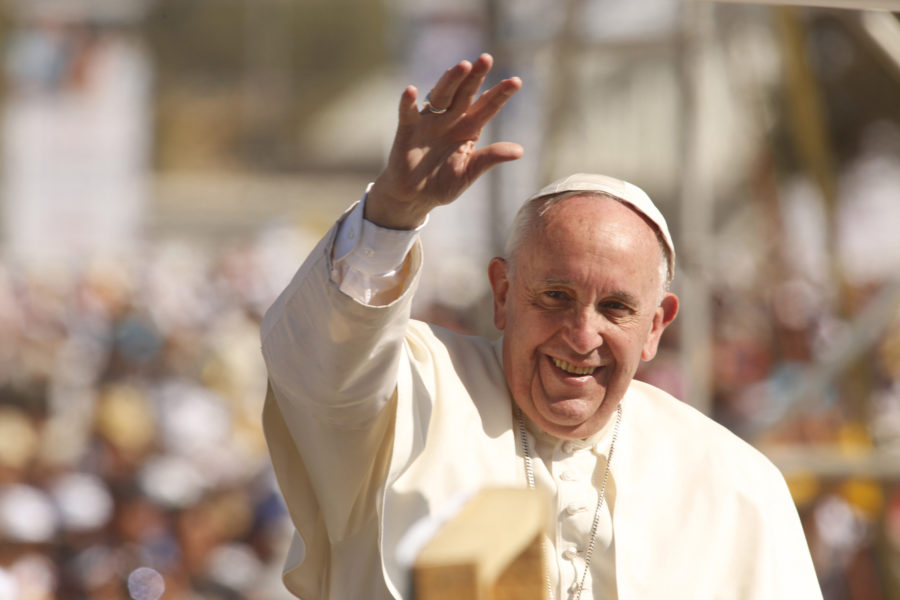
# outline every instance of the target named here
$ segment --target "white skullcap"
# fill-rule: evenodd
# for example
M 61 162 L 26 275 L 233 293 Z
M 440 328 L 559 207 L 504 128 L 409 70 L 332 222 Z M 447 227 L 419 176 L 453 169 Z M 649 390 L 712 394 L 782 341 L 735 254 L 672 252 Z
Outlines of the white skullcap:
M 603 175 L 583 173 L 576 173 L 554 182 L 546 186 L 528 199 L 528 201 L 543 197 L 569 192 L 599 192 L 613 196 L 630 206 L 654 223 L 662 236 L 669 250 L 668 262 L 670 278 L 674 273 L 675 249 L 665 218 L 646 193 L 640 188 L 626 181 Z

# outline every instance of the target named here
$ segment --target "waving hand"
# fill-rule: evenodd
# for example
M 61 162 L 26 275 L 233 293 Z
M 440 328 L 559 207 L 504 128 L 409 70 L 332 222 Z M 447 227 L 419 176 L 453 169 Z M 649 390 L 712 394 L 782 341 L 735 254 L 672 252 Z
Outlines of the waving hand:
M 492 56 L 483 53 L 473 64 L 464 60 L 447 70 L 430 92 L 424 109 L 420 111 L 417 104 L 418 92 L 414 86 L 407 87 L 400 99 L 398 127 L 386 167 L 376 180 L 366 200 L 366 218 L 379 226 L 397 229 L 411 229 L 421 224 L 433 208 L 452 202 L 480 176 L 494 165 L 522 157 L 523 150 L 520 145 L 510 142 L 499 142 L 480 148 L 475 147 L 483 129 L 522 85 L 518 78 L 505 79 L 479 96 L 478 92 L 493 64 Z

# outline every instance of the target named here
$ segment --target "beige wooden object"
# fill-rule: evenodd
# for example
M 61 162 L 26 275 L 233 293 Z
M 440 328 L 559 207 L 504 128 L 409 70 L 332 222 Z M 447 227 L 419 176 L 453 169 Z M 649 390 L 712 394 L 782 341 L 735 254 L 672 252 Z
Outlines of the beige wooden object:
M 539 492 L 525 489 L 488 489 L 481 492 L 466 504 L 458 515 L 444 525 L 420 553 L 413 567 L 413 582 L 416 600 L 546 600 L 545 564 L 541 544 L 543 527 L 547 517 L 546 500 Z

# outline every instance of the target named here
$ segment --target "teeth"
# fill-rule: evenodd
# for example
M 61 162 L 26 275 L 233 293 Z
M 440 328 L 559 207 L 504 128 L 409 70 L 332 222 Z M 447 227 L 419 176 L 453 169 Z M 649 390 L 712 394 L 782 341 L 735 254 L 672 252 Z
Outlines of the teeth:
M 552 358 L 554 364 L 559 368 L 573 375 L 588 375 L 593 373 L 597 368 L 588 366 L 584 367 L 577 367 L 565 361 L 556 358 Z

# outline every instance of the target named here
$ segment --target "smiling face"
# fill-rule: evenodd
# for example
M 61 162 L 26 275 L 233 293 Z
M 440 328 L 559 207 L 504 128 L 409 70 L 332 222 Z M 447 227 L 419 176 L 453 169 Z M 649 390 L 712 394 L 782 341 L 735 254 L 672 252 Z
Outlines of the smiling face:
M 504 332 L 503 361 L 508 385 L 519 408 L 544 431 L 563 438 L 584 438 L 600 430 L 618 406 L 641 361 L 655 357 L 660 336 L 677 312 L 678 300 L 672 293 L 660 294 L 660 247 L 654 230 L 637 212 L 612 198 L 590 194 L 568 197 L 550 206 L 518 248 L 510 262 L 495 257 L 490 264 L 489 273 L 494 296 L 494 323 Z

